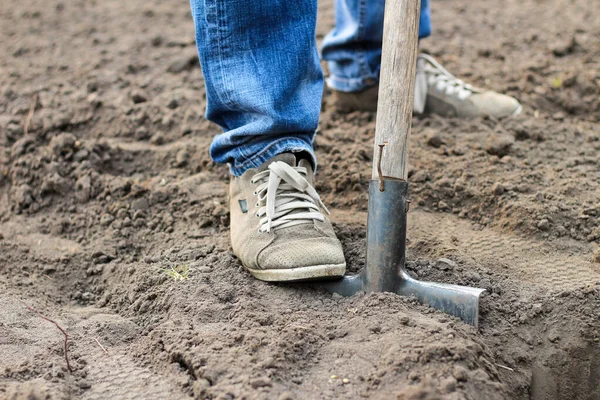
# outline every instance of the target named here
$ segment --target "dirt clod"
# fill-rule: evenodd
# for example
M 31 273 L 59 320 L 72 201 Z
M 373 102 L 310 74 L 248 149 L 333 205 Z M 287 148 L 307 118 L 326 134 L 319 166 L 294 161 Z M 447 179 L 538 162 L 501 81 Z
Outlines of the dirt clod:
M 514 137 L 510 135 L 506 134 L 497 135 L 493 134 L 487 139 L 486 149 L 489 154 L 495 155 L 501 157 L 508 155 L 515 141 Z

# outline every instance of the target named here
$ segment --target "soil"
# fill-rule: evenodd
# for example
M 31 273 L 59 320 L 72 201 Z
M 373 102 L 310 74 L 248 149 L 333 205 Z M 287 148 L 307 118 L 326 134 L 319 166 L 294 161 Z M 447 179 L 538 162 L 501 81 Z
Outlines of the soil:
M 421 45 L 456 75 L 472 83 L 516 96 L 524 105 L 523 115 L 509 120 L 482 118 L 469 121 L 415 116 L 410 144 L 412 206 L 409 216 L 408 269 L 418 278 L 487 288 L 481 304 L 480 331 L 407 298 L 381 292 L 343 298 L 299 285 L 274 285 L 252 280 L 232 254 L 228 243 L 227 168 L 211 162 L 207 149 L 218 128 L 204 119 L 204 86 L 196 55 L 193 27 L 188 5 L 170 0 L 9 2 L 0 1 L 0 277 L 0 398 L 17 399 L 206 399 L 342 399 L 346 398 L 591 400 L 600 398 L 600 158 L 600 12 L 593 2 L 583 0 L 478 2 L 455 0 L 433 1 L 434 34 Z M 330 210 L 353 273 L 364 265 L 368 179 L 370 175 L 375 113 L 338 114 L 327 91 L 316 146 L 320 163 L 317 187 Z M 319 40 L 333 25 L 333 2 L 320 3 Z M 26 307 L 33 307 L 67 331 L 70 373 L 65 362 L 63 333 Z M 171 268 L 188 277 L 177 280 Z

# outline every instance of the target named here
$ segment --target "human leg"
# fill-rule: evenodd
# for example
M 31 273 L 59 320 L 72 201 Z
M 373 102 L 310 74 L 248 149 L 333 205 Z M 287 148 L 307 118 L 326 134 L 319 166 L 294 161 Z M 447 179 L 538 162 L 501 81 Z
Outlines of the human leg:
M 322 58 L 328 62 L 329 76 L 327 83 L 330 88 L 343 92 L 357 92 L 378 84 L 381 59 L 385 0 L 335 0 L 336 14 L 335 27 L 324 39 L 322 49 Z M 429 0 L 421 0 L 419 35 L 420 40 L 430 35 L 431 31 Z
M 276 155 L 287 151 L 306 152 L 315 164 L 312 142 L 318 122 L 323 84 L 323 77 L 319 62 L 315 36 L 316 16 L 316 0 L 247 2 L 238 0 L 191 0 L 191 7 L 195 25 L 198 50 L 206 85 L 207 104 L 206 117 L 223 128 L 223 133 L 215 137 L 210 150 L 212 158 L 218 163 L 229 163 L 232 174 L 239 176 L 248 168 L 257 167 Z
M 382 41 L 384 0 L 336 0 L 336 26 L 329 35 L 325 38 L 322 51 L 323 57 L 327 61 L 330 74 L 326 84 L 333 90 L 337 109 L 343 112 L 358 110 L 375 111 L 377 107 L 379 74 L 381 59 L 381 45 Z M 418 56 L 414 103 L 415 113 L 428 113 L 466 118 L 488 115 L 499 118 L 517 115 L 521 112 L 522 107 L 516 99 L 496 92 L 476 88 L 455 77 L 430 56 L 422 54 Z M 428 36 L 431 32 L 429 0 L 421 0 L 421 8 L 419 34 L 420 39 Z
M 223 127 L 223 133 L 216 136 L 211 147 L 211 155 L 215 161 L 229 164 L 233 176 L 230 183 L 230 231 L 233 251 L 248 271 L 256 278 L 269 281 L 284 281 L 343 276 L 346 265 L 342 248 L 326 216 L 327 210 L 313 187 L 313 171 L 316 164 L 312 143 L 320 111 L 323 82 L 316 45 L 315 33 L 317 5 L 315 0 L 284 1 L 272 0 L 255 3 L 238 0 L 191 0 L 198 48 L 204 76 L 207 96 L 207 118 Z

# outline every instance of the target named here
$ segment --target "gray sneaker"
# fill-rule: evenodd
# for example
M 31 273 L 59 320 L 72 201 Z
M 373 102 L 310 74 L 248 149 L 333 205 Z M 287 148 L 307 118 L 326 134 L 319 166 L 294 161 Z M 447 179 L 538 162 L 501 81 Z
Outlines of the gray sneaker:
M 247 170 L 242 176 L 232 178 L 230 185 L 231 242 L 234 253 L 241 261 L 243 265 L 255 278 L 265 281 L 294 281 L 343 276 L 347 268 L 341 244 L 337 238 L 328 219 L 323 213 L 329 213 L 313 186 L 313 172 L 309 162 L 301 159 L 296 167 L 296 157 L 289 152 L 275 157 L 256 169 Z
M 455 77 L 446 70 L 431 56 L 424 54 L 419 54 L 417 62 L 417 76 L 415 84 L 415 98 L 414 109 L 415 113 L 430 113 L 450 117 L 472 118 L 489 115 L 496 118 L 500 118 L 518 115 L 523 110 L 521 105 L 515 98 L 488 90 L 477 89 Z
M 425 54 L 419 54 L 417 61 L 417 73 L 415 85 L 414 108 L 414 114 L 428 113 L 449 117 L 472 118 L 488 115 L 496 118 L 500 118 L 518 115 L 522 110 L 521 104 L 515 99 L 509 96 L 494 92 L 475 88 L 452 75 L 433 58 Z M 359 92 L 345 92 L 333 91 L 337 109 L 341 112 L 347 112 L 359 110 L 366 111 L 376 111 L 377 105 L 378 84 Z

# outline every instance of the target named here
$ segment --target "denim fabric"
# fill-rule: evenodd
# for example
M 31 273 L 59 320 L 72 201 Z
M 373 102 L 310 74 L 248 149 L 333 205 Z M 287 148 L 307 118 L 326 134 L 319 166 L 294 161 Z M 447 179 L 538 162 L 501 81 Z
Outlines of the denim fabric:
M 339 91 L 351 92 L 362 90 L 377 83 L 379 79 L 385 0 L 335 0 L 336 13 L 335 28 L 325 37 L 322 47 L 322 57 L 327 61 L 330 75 L 327 81 L 328 86 Z M 429 0 L 421 0 L 419 38 L 425 38 L 431 34 L 431 28 Z
M 244 0 L 191 0 L 191 7 L 195 25 L 198 50 L 205 81 L 207 100 L 206 118 L 223 127 L 223 133 L 216 136 L 210 148 L 211 157 L 218 163 L 229 163 L 232 174 L 239 176 L 248 168 L 257 167 L 276 155 L 288 151 L 309 153 L 316 166 L 312 143 L 318 123 L 323 87 L 323 77 L 315 38 L 317 7 L 317 0 L 273 0 L 256 2 Z
M 323 75 L 320 65 L 315 35 L 317 8 L 317 0 L 263 0 L 256 2 L 244 0 L 190 0 L 195 25 L 197 46 L 205 81 L 207 102 L 206 117 L 223 128 L 223 133 L 215 137 L 210 149 L 211 158 L 218 163 L 228 163 L 232 174 L 239 176 L 247 169 L 260 166 L 266 161 L 283 152 L 305 152 L 317 167 L 312 143 L 318 123 L 323 87 Z M 328 61 L 332 73 L 331 86 L 340 90 L 358 90 L 375 83 L 378 78 L 383 19 L 383 0 L 336 0 L 336 28 L 325 40 L 323 54 Z M 420 37 L 428 35 L 430 30 L 428 0 L 422 0 Z

